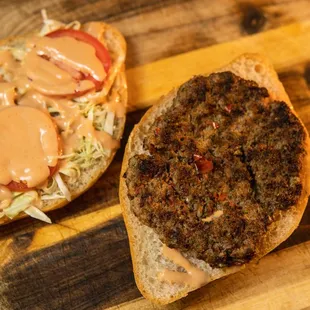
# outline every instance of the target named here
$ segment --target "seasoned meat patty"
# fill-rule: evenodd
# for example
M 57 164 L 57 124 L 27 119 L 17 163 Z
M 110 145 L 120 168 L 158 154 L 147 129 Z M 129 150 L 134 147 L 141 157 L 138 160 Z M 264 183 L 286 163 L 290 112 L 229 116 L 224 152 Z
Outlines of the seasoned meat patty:
M 153 228 L 163 242 L 170 247 L 179 249 L 207 262 L 213 267 L 219 267 L 243 264 L 249 261 L 256 253 L 259 240 L 263 239 L 269 224 L 279 217 L 280 213 L 290 209 L 298 201 L 303 187 L 300 179 L 301 161 L 306 154 L 303 145 L 306 135 L 300 122 L 285 103 L 271 100 L 267 90 L 259 87 L 255 82 L 242 79 L 229 72 L 211 74 L 207 77 L 199 76 L 195 77 L 180 87 L 171 107 L 162 115 L 155 120 L 144 140 L 145 154 L 137 155 L 130 158 L 128 168 L 124 175 L 128 189 L 128 194 L 132 210 L 142 223 Z

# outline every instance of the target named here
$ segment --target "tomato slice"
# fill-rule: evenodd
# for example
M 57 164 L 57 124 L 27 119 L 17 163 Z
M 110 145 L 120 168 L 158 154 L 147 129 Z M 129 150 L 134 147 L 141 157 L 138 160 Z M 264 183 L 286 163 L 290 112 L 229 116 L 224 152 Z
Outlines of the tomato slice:
M 53 176 L 57 171 L 59 167 L 58 162 L 57 163 L 54 167 L 49 167 L 50 172 L 50 176 Z
M 23 183 L 24 182 L 19 182 L 11 181 L 9 184 L 5 185 L 9 190 L 19 192 L 26 192 L 32 190 L 33 188 L 28 187 L 27 184 Z M 58 163 L 53 167 L 49 167 L 50 172 L 50 176 L 52 176 L 57 172 L 58 168 Z
M 60 61 L 57 61 L 51 58 L 48 60 L 50 61 L 56 65 L 58 67 L 69 73 L 75 80 L 89 80 L 94 83 L 95 87 L 93 87 L 97 90 L 100 90 L 102 87 L 103 81 L 99 81 L 90 75 L 86 75 L 81 72 L 74 69 L 68 65 L 65 64 Z M 90 90 L 85 90 L 87 91 L 79 91 L 74 94 L 76 95 L 82 95 L 89 91 Z
M 95 79 L 95 78 L 90 75 L 88 75 L 84 77 L 84 79 L 92 81 L 94 83 L 96 91 L 102 90 L 101 89 L 103 85 L 103 81 L 99 81 Z
M 21 182 L 19 182 L 11 181 L 10 183 L 5 186 L 11 191 L 22 192 L 26 192 L 32 190 L 32 188 L 29 188 L 25 183 Z
M 71 29 L 59 29 L 45 35 L 51 38 L 57 38 L 67 36 L 72 37 L 77 40 L 84 42 L 94 47 L 96 52 L 96 56 L 102 63 L 106 73 L 108 74 L 109 70 L 111 66 L 111 59 L 108 51 L 100 41 L 91 35 L 85 32 L 77 30 Z M 103 81 L 98 81 L 93 77 L 88 75 L 84 75 L 84 79 L 91 80 L 95 85 L 97 91 L 102 88 Z

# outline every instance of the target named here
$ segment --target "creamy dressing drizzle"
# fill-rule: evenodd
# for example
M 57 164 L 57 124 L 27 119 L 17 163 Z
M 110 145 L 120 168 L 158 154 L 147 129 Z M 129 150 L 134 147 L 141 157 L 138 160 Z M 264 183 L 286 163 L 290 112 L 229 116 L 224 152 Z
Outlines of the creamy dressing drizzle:
M 77 92 L 84 92 L 90 90 L 94 88 L 94 84 L 90 81 L 87 80 L 79 81 L 74 80 L 71 75 L 67 72 L 58 67 L 53 63 L 41 57 L 39 57 L 36 51 L 34 49 L 26 55 L 24 62 L 24 68 L 26 76 L 32 81 L 31 84 L 32 88 L 36 90 L 41 93 L 48 95 L 68 95 Z
M 96 56 L 96 51 L 94 47 L 86 43 L 82 42 L 70 37 L 51 38 L 47 37 L 37 37 L 31 41 L 30 45 L 38 55 L 50 57 L 54 60 L 59 61 L 78 71 L 87 74 L 92 75 L 96 80 L 101 81 L 106 77 L 106 74 L 103 65 L 100 61 Z
M 122 104 L 120 100 L 121 100 L 121 97 L 118 91 L 114 89 L 112 89 L 111 94 L 109 97 L 107 104 L 106 102 L 107 108 L 108 110 L 115 113 L 116 117 L 120 117 L 118 118 L 124 117 L 125 113 L 126 113 L 126 109 L 125 105 Z
M 12 194 L 10 190 L 7 187 L 0 185 L 0 202 L 4 200 L 8 200 L 9 198 L 9 201 L 12 197 Z
M 163 247 L 163 255 L 177 265 L 183 267 L 187 272 L 182 272 L 174 271 L 166 269 L 159 275 L 161 281 L 165 281 L 171 284 L 184 284 L 189 286 L 193 288 L 197 288 L 202 286 L 210 281 L 210 277 L 203 271 L 193 265 L 178 251 L 170 248 L 165 245 Z
M 83 76 L 92 75 L 97 81 L 103 81 L 106 77 L 103 65 L 97 57 L 95 49 L 90 45 L 69 37 L 54 38 L 42 37 L 33 37 L 27 41 L 25 57 L 21 61 L 17 61 L 9 50 L 0 50 L 0 65 L 3 77 L 0 82 L 0 185 L 0 201 L 9 198 L 10 192 L 3 186 L 13 181 L 27 183 L 28 187 L 38 187 L 44 183 L 49 176 L 49 167 L 56 166 L 59 153 L 59 142 L 64 155 L 69 154 L 78 147 L 81 137 L 88 137 L 98 140 L 105 149 L 114 149 L 118 147 L 118 143 L 110 134 L 95 129 L 92 121 L 84 117 L 81 113 L 78 104 L 66 98 L 71 94 L 77 93 L 94 92 L 94 83 L 90 80 L 83 80 Z M 112 91 L 104 102 L 107 106 L 107 111 L 112 111 L 118 117 L 124 117 L 125 111 L 117 91 Z M 89 33 L 98 38 L 102 33 L 102 28 L 99 23 L 88 23 Z M 60 112 L 52 118 L 48 110 Z M 60 131 L 60 143 L 55 123 Z
M 22 98 L 19 103 L 22 106 L 30 106 L 47 112 L 47 108 L 51 108 L 59 113 L 59 115 L 53 118 L 61 132 L 60 136 L 64 155 L 71 154 L 74 149 L 78 147 L 80 139 L 83 137 L 96 139 L 107 149 L 115 149 L 119 146 L 117 140 L 113 139 L 111 135 L 103 131 L 99 131 L 94 128 L 92 121 L 84 117 L 81 113 L 77 104 L 67 99 L 54 99 L 32 91 L 28 91 Z
M 0 83 L 0 106 L 14 106 L 16 97 L 15 86 L 13 83 Z
M 4 108 L 0 112 L 0 139 L 1 143 L 0 162 L 0 184 L 6 185 L 12 181 L 18 182 L 22 181 L 27 183 L 28 187 L 33 187 L 45 181 L 48 177 L 50 172 L 48 166 L 52 167 L 57 164 L 58 148 L 58 139 L 54 124 L 48 115 L 36 109 L 28 107 L 13 106 Z

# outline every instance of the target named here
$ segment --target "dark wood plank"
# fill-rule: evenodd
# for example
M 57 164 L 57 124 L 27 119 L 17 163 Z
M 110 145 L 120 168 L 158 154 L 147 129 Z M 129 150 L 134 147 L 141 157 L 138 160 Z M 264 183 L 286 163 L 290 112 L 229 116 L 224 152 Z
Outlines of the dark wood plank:
M 134 282 L 132 270 L 126 231 L 122 220 L 118 218 L 102 227 L 98 227 L 45 249 L 19 256 L 1 269 L 0 274 L 1 281 L 10 285 L 1 288 L 0 309 L 14 309 L 18 310 L 35 309 L 45 310 L 104 309 L 110 306 L 136 298 L 140 296 Z M 21 251 L 23 246 L 27 246 L 31 240 L 31 233 L 27 233 L 13 241 L 12 247 L 16 247 Z M 2 307 L 7 304 L 7 308 Z
M 67 22 L 77 19 L 83 22 L 94 20 L 103 20 L 119 28 L 126 38 L 128 45 L 127 67 L 129 68 L 202 47 L 236 39 L 251 34 L 275 28 L 293 22 L 305 20 L 310 18 L 310 6 L 308 0 L 277 0 L 273 1 L 263 0 L 221 0 L 213 1 L 195 0 L 191 1 L 185 0 L 140 0 L 136 1 L 124 0 L 112 0 L 108 1 L 98 0 L 85 1 L 79 0 L 61 0 L 53 1 L 43 0 L 39 1 L 19 0 L 6 1 L 0 0 L 2 20 L 0 32 L 0 38 L 17 35 L 38 29 L 41 24 L 40 10 L 45 8 L 51 18 L 57 19 Z

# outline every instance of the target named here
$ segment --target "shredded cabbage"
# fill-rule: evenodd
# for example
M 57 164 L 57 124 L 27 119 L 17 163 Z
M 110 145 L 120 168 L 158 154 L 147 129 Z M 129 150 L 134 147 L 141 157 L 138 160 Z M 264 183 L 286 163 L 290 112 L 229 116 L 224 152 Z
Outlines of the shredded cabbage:
M 71 194 L 67 187 L 63 181 L 59 173 L 56 173 L 54 177 L 54 178 L 57 183 L 60 190 L 65 197 L 68 201 L 71 201 Z
M 37 219 L 48 223 L 51 224 L 52 222 L 51 220 L 46 214 L 36 207 L 32 206 L 29 206 L 24 212 L 30 216 Z
M 82 27 L 81 26 L 80 22 L 76 21 L 70 22 L 72 23 L 66 24 L 62 23 L 56 20 L 49 19 L 47 15 L 47 13 L 45 9 L 42 9 L 41 12 L 42 17 L 43 21 L 43 26 L 39 34 L 39 36 L 44 36 L 48 33 L 56 30 L 62 28 L 66 29 L 70 28 L 73 29 L 78 30 Z
M 75 163 L 70 161 L 66 161 L 66 163 L 61 167 L 59 171 L 60 173 L 65 175 L 71 178 L 70 179 L 70 180 L 75 181 L 79 178 L 80 174 L 80 170 L 79 166 Z
M 0 214 L 0 218 L 4 216 L 6 216 L 12 219 L 20 213 L 23 212 L 34 218 L 41 220 L 48 223 L 52 223 L 49 217 L 42 211 L 38 208 L 32 205 L 34 203 L 38 203 L 39 197 L 37 191 L 30 191 L 25 193 L 13 192 L 13 200 L 9 205 L 9 206 L 4 208 L 2 212 Z
M 27 51 L 26 47 L 23 45 L 19 45 L 21 46 L 15 46 L 10 49 L 10 50 L 12 54 L 15 59 L 20 61 L 24 59 L 26 55 Z
M 90 109 L 87 116 L 88 120 L 89 120 L 93 122 L 94 120 L 94 108 Z
M 96 129 L 100 131 L 104 131 L 105 123 L 107 119 L 107 115 L 108 111 L 105 109 L 96 109 L 94 115 L 94 117 L 93 124 Z
M 6 216 L 12 219 L 21 212 L 26 210 L 34 201 L 38 199 L 38 193 L 35 191 L 31 191 L 24 193 L 15 197 L 9 207 L 4 209 L 3 212 Z
M 6 199 L 1 201 L 0 202 L 0 208 L 1 210 L 9 207 L 11 203 L 11 199 Z
M 101 131 L 105 131 L 111 135 L 113 135 L 114 128 L 115 114 L 114 112 L 108 110 L 106 105 L 101 103 L 102 104 L 97 104 L 86 102 L 79 102 L 78 104 L 82 114 L 87 118 L 93 121 L 93 125 L 95 129 Z
M 55 180 L 53 176 L 49 181 L 47 185 L 46 186 L 41 188 L 40 190 L 45 194 L 51 194 L 57 192 L 58 188 L 57 182 Z
M 64 195 L 59 188 L 54 176 L 49 180 L 49 182 L 47 186 L 40 189 L 41 197 L 42 201 L 43 200 L 62 199 L 66 197 Z
M 41 196 L 41 198 L 43 201 L 46 200 L 63 199 L 66 198 L 60 191 L 59 189 L 59 193 L 54 193 L 49 195 L 45 195 Z
M 47 107 L 47 109 L 50 114 L 53 113 L 60 113 L 60 111 L 54 107 Z
M 92 166 L 97 159 L 102 157 L 106 157 L 110 156 L 110 150 L 105 150 L 99 141 L 89 138 L 83 137 L 80 141 L 79 147 L 71 154 L 60 156 L 59 155 L 59 159 L 64 159 L 58 173 L 53 176 L 46 187 L 40 189 L 41 197 L 42 200 L 62 199 L 65 198 L 69 201 L 71 200 L 71 195 L 65 183 L 62 179 L 60 174 L 66 175 L 70 178 L 70 182 L 75 182 L 79 178 L 81 173 L 81 169 L 86 169 Z
M 77 167 L 84 168 L 88 168 L 92 166 L 95 160 L 99 159 L 97 158 L 105 157 L 110 155 L 110 150 L 106 150 L 104 149 L 99 141 L 90 138 L 86 138 L 84 136 L 81 140 L 80 145 L 73 157 L 70 158 L 70 162 L 71 162 L 77 165 Z
M 16 41 L 18 42 L 12 42 L 11 45 L 2 45 L 0 48 L 0 50 L 9 50 L 12 54 L 15 59 L 19 61 L 23 60 L 24 59 L 26 54 L 28 51 L 28 50 L 25 45 L 25 43 L 21 41 Z
M 108 113 L 107 111 L 106 119 L 104 123 L 104 126 L 103 130 L 112 136 L 113 136 L 114 123 L 114 119 L 115 115 L 113 112 L 109 111 Z

